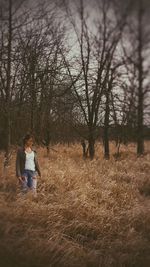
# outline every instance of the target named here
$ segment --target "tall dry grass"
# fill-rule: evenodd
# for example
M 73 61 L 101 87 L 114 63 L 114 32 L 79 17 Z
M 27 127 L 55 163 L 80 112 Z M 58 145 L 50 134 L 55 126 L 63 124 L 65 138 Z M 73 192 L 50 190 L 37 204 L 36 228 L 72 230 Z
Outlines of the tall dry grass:
M 58 152 L 51 150 L 48 159 L 46 152 L 43 148 L 38 148 L 39 159 L 42 171 L 42 178 L 38 180 L 38 193 L 37 198 L 33 198 L 32 195 L 21 196 L 15 175 L 15 150 L 10 163 L 5 174 L 3 172 L 3 153 L 0 154 L 0 171 L 1 175 L 0 186 L 0 267 L 6 267 L 89 267 L 128 267 L 132 266 L 141 267 L 146 267 L 150 266 L 150 144 L 146 143 L 146 148 L 149 153 L 146 154 L 142 157 L 137 158 L 135 146 L 122 147 L 121 153 L 121 157 L 116 161 L 113 155 L 115 152 L 114 144 L 111 144 L 112 155 L 109 161 L 103 159 L 103 153 L 101 144 L 97 144 L 97 151 L 95 160 L 91 161 L 82 159 L 82 153 L 80 145 L 73 145 L 69 147 L 62 145 L 57 145 L 53 148 Z

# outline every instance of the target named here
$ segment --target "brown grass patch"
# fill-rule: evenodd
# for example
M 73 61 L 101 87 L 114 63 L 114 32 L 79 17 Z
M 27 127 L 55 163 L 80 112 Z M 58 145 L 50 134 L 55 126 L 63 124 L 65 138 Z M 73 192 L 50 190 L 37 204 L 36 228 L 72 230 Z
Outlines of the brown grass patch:
M 72 267 L 76 266 L 95 267 L 120 267 L 125 266 L 148 267 L 150 263 L 150 203 L 149 194 L 142 194 L 149 186 L 150 155 L 147 153 L 141 158 L 137 158 L 135 152 L 135 146 L 122 147 L 122 155 L 120 160 L 116 161 L 113 156 L 115 152 L 115 147 L 111 143 L 112 155 L 109 161 L 103 159 L 102 147 L 99 143 L 97 146 L 96 158 L 92 161 L 82 159 L 82 148 L 77 144 L 70 147 L 58 144 L 53 148 L 59 152 L 51 151 L 48 159 L 46 152 L 43 148 L 38 148 L 39 159 L 42 171 L 42 177 L 38 184 L 38 195 L 35 200 L 31 195 L 21 196 L 19 190 L 15 176 L 15 150 L 6 174 L 4 177 L 2 165 L 3 153 L 0 154 L 1 165 L 0 170 L 1 174 L 0 187 L 0 266 L 5 267 L 54 267 Z

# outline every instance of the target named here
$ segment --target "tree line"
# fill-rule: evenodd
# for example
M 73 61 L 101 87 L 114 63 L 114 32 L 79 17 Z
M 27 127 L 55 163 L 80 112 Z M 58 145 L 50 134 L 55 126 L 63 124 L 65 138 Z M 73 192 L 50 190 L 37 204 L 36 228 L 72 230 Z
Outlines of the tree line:
M 150 124 L 150 113 L 149 100 L 150 96 L 149 77 L 150 72 L 149 63 L 150 36 L 148 27 L 150 10 L 148 1 L 136 0 L 121 1 L 117 0 L 94 0 L 91 4 L 84 0 L 80 0 L 75 3 L 71 0 L 53 1 L 37 1 L 33 2 L 22 0 L 0 0 L 0 148 L 4 148 L 8 156 L 12 144 L 16 144 L 27 131 L 33 132 L 38 143 L 45 143 L 63 141 L 68 142 L 81 139 L 88 141 L 88 153 L 90 158 L 94 159 L 95 149 L 95 141 L 101 138 L 103 141 L 105 158 L 109 158 L 109 140 L 114 137 L 119 148 L 121 142 L 135 141 L 137 145 L 137 155 L 144 154 L 144 146 L 145 132 L 148 132 Z

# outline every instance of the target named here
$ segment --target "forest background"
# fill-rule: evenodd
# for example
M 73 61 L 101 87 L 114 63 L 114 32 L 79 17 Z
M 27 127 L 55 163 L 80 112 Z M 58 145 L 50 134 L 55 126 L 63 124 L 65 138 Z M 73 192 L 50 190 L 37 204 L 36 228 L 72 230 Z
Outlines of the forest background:
M 8 156 L 11 145 L 19 144 L 25 133 L 31 131 L 34 135 L 38 144 L 45 143 L 70 142 L 85 140 L 88 144 L 89 157 L 93 160 L 95 152 L 95 141 L 102 141 L 104 145 L 104 156 L 109 159 L 109 140 L 115 140 L 118 147 L 122 143 L 127 143 L 132 141 L 137 143 L 137 155 L 144 154 L 144 140 L 149 138 L 150 115 L 149 100 L 150 96 L 149 83 L 149 66 L 150 62 L 149 55 L 150 44 L 149 35 L 149 14 L 150 10 L 148 1 L 133 0 L 124 2 L 115 0 L 111 1 L 104 0 L 94 1 L 78 1 L 74 3 L 70 1 L 15 1 L 11 0 L 1 1 L 0 10 L 0 126 L 0 148 L 5 150 Z

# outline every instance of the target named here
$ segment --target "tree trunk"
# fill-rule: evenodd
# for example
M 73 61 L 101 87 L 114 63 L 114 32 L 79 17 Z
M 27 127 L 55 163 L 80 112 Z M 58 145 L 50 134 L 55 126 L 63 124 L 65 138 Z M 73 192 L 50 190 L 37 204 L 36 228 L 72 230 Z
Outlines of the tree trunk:
M 92 134 L 90 134 L 88 142 L 89 144 L 88 143 L 89 149 L 89 156 L 91 160 L 93 160 L 95 155 L 95 140 Z
M 110 155 L 109 154 L 109 116 L 110 112 L 109 103 L 109 89 L 106 89 L 106 98 L 105 113 L 104 128 L 104 155 L 105 159 L 109 159 Z
M 35 69 L 34 56 L 33 59 L 31 63 L 31 71 L 30 69 L 31 73 L 30 79 L 31 93 L 31 114 L 30 129 L 33 134 L 35 131 L 35 117 L 36 101 L 36 96 L 35 79 L 34 77 L 35 73 Z
M 140 155 L 144 153 L 144 146 L 143 127 L 143 60 L 142 55 L 143 45 L 142 40 L 143 42 L 142 29 L 143 11 L 142 6 L 142 2 L 140 2 L 138 18 L 139 22 L 138 32 L 138 36 L 139 40 L 138 39 L 139 44 L 138 49 L 138 58 L 139 62 L 138 67 L 138 116 L 137 127 L 138 131 L 137 142 L 137 154 Z
M 10 95 L 11 85 L 11 58 L 12 40 L 12 4 L 11 0 L 9 0 L 9 18 L 8 31 L 8 35 L 7 60 L 7 77 L 6 94 L 6 158 L 9 156 L 11 135 L 11 125 L 10 110 L 11 98 L 10 100 L 11 94 Z
M 141 92 L 139 92 L 138 110 L 138 129 L 137 144 L 137 153 L 138 155 L 142 155 L 144 152 L 144 144 L 143 129 L 143 97 Z

